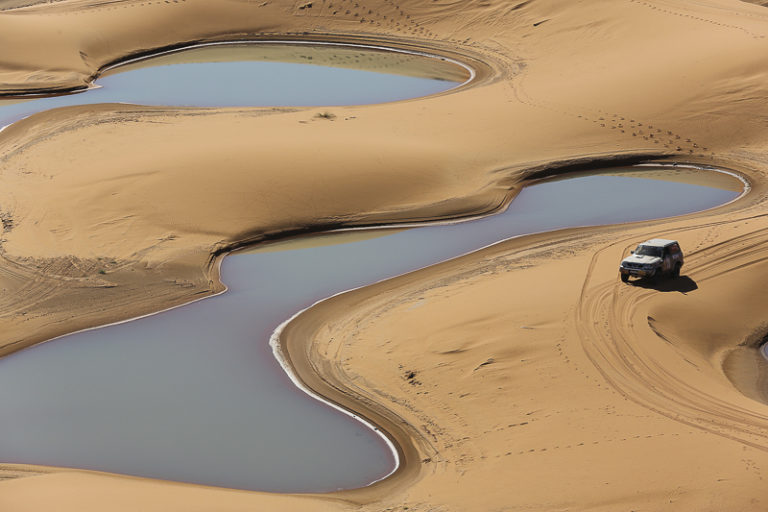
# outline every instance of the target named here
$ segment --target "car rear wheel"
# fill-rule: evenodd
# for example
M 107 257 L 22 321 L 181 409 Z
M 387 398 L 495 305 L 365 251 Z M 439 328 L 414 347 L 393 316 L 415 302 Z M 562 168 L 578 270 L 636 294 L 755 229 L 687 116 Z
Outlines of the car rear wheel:
M 676 264 L 672 272 L 672 278 L 674 279 L 679 278 L 681 269 L 681 265 L 679 264 L 680 263 Z

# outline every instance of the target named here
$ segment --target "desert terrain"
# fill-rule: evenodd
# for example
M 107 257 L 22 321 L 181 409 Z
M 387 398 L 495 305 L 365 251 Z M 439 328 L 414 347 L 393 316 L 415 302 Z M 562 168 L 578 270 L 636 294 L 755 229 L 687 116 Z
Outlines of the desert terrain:
M 294 371 L 313 391 L 370 419 L 397 441 L 403 463 L 391 477 L 366 488 L 320 495 L 285 495 L 229 490 L 63 468 L 0 463 L 0 511 L 118 511 L 363 510 L 418 511 L 573 510 L 765 510 L 768 497 L 763 480 L 768 461 L 768 418 L 764 366 L 757 349 L 766 336 L 768 211 L 768 66 L 768 10 L 759 4 L 730 0 L 516 0 L 300 0 L 10 0 L 0 3 L 0 93 L 9 97 L 83 89 L 108 67 L 134 57 L 202 42 L 272 40 L 328 41 L 379 45 L 426 52 L 460 61 L 475 69 L 475 80 L 448 93 L 387 104 L 327 108 L 168 108 L 115 104 L 64 108 L 33 115 L 0 131 L 0 354 L 4 355 L 73 331 L 145 315 L 223 291 L 217 264 L 229 251 L 261 242 L 335 229 L 454 219 L 497 212 L 535 177 L 636 162 L 684 163 L 728 169 L 750 183 L 742 198 L 721 207 L 676 218 L 611 226 L 574 229 L 515 238 L 453 260 L 328 299 L 298 316 L 281 332 L 281 343 Z M 640 241 L 659 236 L 678 239 L 687 255 L 682 279 L 653 286 L 621 284 L 616 265 Z

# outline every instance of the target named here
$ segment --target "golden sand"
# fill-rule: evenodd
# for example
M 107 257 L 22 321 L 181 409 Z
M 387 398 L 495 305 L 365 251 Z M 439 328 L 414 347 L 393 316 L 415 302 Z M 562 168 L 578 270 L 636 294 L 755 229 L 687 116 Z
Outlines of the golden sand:
M 257 1 L 20 0 L 0 5 L 0 92 L 11 93 L 79 89 L 112 63 L 151 52 L 203 41 L 289 39 L 362 43 L 423 51 L 460 60 L 477 70 L 477 80 L 449 94 L 383 105 L 323 108 L 178 109 L 119 105 L 68 108 L 32 116 L 0 133 L 0 217 L 3 221 L 0 270 L 0 349 L 5 354 L 66 332 L 152 312 L 221 290 L 215 262 L 226 251 L 262 240 L 317 230 L 440 219 L 489 213 L 505 205 L 528 178 L 593 161 L 598 165 L 635 156 L 726 167 L 750 179 L 751 192 L 734 203 L 699 214 L 622 226 L 569 230 L 520 238 L 322 302 L 288 325 L 281 338 L 297 374 L 316 391 L 373 419 L 397 440 L 405 462 L 394 476 L 369 488 L 317 496 L 287 496 L 224 490 L 58 468 L 0 465 L 0 511 L 441 510 L 766 510 L 768 497 L 762 477 L 768 464 L 768 408 L 762 400 L 753 344 L 765 335 L 766 168 L 768 149 L 768 10 L 736 0 L 441 1 Z M 660 235 L 679 239 L 686 253 L 685 278 L 653 288 L 620 284 L 617 263 L 638 241 Z M 315 117 L 331 109 L 334 121 Z

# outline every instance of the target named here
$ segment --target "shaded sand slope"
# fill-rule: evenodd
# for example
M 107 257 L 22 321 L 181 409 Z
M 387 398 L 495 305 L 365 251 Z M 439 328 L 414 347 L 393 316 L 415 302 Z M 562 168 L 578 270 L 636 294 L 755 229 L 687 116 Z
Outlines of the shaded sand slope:
M 733 273 L 714 273 L 706 263 L 727 260 L 728 269 L 745 265 L 764 273 L 763 256 L 747 249 L 746 240 L 765 239 L 765 232 L 754 233 L 760 219 L 725 220 L 723 214 L 691 220 L 639 225 L 631 229 L 576 230 L 515 240 L 431 269 L 327 301 L 296 321 L 295 345 L 302 346 L 306 335 L 312 336 L 309 364 L 374 403 L 385 403 L 417 429 L 422 442 L 423 479 L 393 499 L 413 509 L 447 506 L 452 509 L 613 510 L 761 510 L 765 497 L 761 483 L 766 456 L 768 413 L 766 406 L 745 398 L 723 377 L 721 356 L 762 320 L 755 309 L 736 307 L 765 296 L 764 292 L 733 279 Z M 632 246 L 660 231 L 680 239 L 689 250 L 690 271 L 678 283 L 661 283 L 657 289 L 621 284 L 616 277 L 616 263 Z M 719 303 L 723 283 L 730 283 L 729 304 Z M 721 239 L 712 227 L 727 224 L 729 235 Z
M 765 236 L 766 95 L 768 10 L 738 1 L 592 0 L 585 2 L 404 0 L 284 2 L 238 0 L 159 2 L 66 0 L 1 11 L 0 69 L 3 92 L 81 88 L 107 64 L 147 51 L 194 41 L 286 37 L 390 44 L 459 58 L 478 69 L 478 81 L 450 94 L 387 105 L 298 109 L 170 109 L 113 105 L 67 108 L 34 116 L 0 132 L 0 217 L 3 227 L 0 273 L 0 344 L 6 352 L 76 329 L 147 313 L 219 291 L 216 255 L 245 243 L 324 228 L 432 219 L 486 213 L 503 205 L 531 172 L 578 162 L 644 155 L 722 165 L 743 171 L 755 185 L 748 197 L 725 208 L 670 221 L 524 237 L 445 264 L 330 300 L 298 318 L 285 333 L 292 363 L 313 388 L 378 420 L 401 443 L 407 463 L 394 478 L 370 488 L 318 497 L 264 496 L 56 469 L 3 466 L 0 510 L 131 510 L 245 510 L 260 506 L 289 510 L 362 509 L 371 510 L 764 510 L 766 497 L 761 481 L 767 462 L 766 406 L 742 394 L 755 383 L 740 381 L 737 389 L 721 364 L 740 343 L 758 336 L 765 297 L 757 286 L 768 272 L 760 254 Z M 623 286 L 616 280 L 616 264 L 633 244 L 660 233 L 680 239 L 689 255 L 688 280 L 670 290 Z M 327 110 L 337 116 L 331 121 L 315 116 Z

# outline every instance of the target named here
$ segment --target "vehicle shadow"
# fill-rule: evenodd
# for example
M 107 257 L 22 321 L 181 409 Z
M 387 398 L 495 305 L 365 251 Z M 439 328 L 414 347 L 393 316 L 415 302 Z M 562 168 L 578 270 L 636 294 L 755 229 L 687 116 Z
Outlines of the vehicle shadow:
M 688 276 L 681 276 L 675 279 L 662 277 L 655 279 L 642 278 L 637 280 L 628 282 L 629 285 L 647 289 L 651 289 L 662 292 L 674 292 L 687 293 L 698 289 L 698 285 L 693 279 Z

